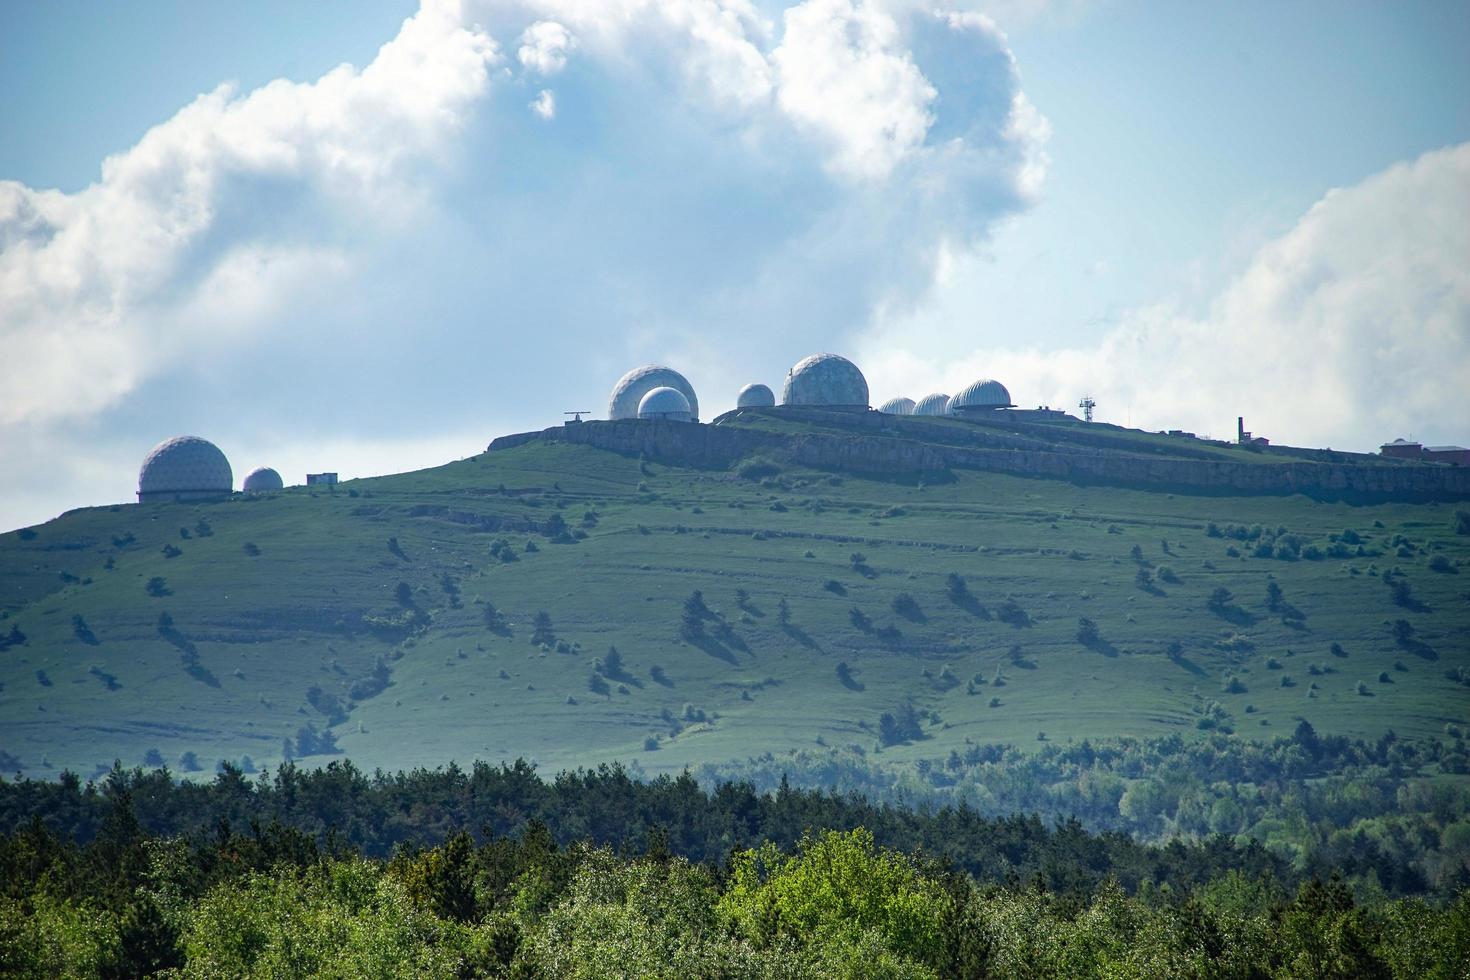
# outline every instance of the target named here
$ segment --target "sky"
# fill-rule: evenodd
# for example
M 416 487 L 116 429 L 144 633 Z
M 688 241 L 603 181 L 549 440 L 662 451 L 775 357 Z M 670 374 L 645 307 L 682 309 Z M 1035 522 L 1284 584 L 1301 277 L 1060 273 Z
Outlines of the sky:
M 874 403 L 999 378 L 1019 404 L 1071 407 L 1091 393 L 1103 421 L 1231 436 L 1237 414 L 1272 441 L 1367 451 L 1396 436 L 1470 445 L 1470 6 L 1457 2 L 1140 3 L 1123 0 L 871 0 L 522 0 L 93 4 L 0 4 L 0 530 L 37 523 L 73 507 L 132 500 L 139 462 L 157 441 L 188 432 L 217 442 L 240 477 L 266 464 L 298 483 L 309 469 L 358 476 L 402 471 L 475 454 L 497 435 L 556 424 L 567 410 L 602 412 L 617 377 L 643 362 L 667 363 L 690 377 L 707 418 L 730 407 L 746 381 L 779 387 L 787 366 L 814 350 L 846 354 L 867 373 Z

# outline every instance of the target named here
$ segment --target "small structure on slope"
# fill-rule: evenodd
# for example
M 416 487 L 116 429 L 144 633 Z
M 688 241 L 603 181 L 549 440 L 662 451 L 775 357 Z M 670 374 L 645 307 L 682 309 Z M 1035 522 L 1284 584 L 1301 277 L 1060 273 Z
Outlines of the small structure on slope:
M 242 483 L 242 490 L 247 493 L 262 493 L 282 490 L 284 486 L 282 478 L 276 470 L 270 467 L 257 467 L 247 474 Z

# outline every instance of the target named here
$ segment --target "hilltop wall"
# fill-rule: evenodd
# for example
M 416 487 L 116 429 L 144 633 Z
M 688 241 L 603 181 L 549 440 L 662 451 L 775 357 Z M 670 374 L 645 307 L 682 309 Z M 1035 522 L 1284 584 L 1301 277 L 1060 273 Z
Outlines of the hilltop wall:
M 587 421 L 498 438 L 488 448 L 495 451 L 539 440 L 578 444 L 675 464 L 724 468 L 750 455 L 770 455 L 815 468 L 881 475 L 943 474 L 955 469 L 999 472 L 1031 477 L 1198 493 L 1292 494 L 1349 499 L 1470 499 L 1470 469 L 1433 466 L 1374 466 L 1302 461 L 1249 463 L 1199 459 L 1144 457 L 1118 453 L 949 445 L 869 433 L 782 433 L 741 427 L 644 420 Z

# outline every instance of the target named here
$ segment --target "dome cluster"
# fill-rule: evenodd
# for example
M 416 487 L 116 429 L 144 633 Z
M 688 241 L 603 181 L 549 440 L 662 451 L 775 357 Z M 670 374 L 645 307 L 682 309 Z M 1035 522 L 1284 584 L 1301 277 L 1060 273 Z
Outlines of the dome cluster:
M 213 443 L 195 436 L 177 436 L 161 442 L 146 457 L 140 470 L 137 495 L 140 502 L 204 499 L 230 494 L 233 487 L 233 474 L 227 458 Z
M 812 354 L 799 361 L 787 372 L 779 404 L 783 407 L 808 407 L 852 411 L 869 411 L 870 388 L 861 370 L 848 358 L 826 352 Z M 624 375 L 613 389 L 609 405 L 610 419 L 658 418 L 698 421 L 698 404 L 693 388 L 681 373 L 662 365 L 645 365 Z M 1013 407 L 1008 389 L 998 381 L 982 378 L 952 397 L 944 393 L 932 393 L 916 401 L 902 396 L 885 401 L 876 411 L 884 414 L 925 416 L 970 415 Z M 767 385 L 755 381 L 741 388 L 736 398 L 736 410 L 773 408 L 778 404 L 774 391 Z M 682 396 L 686 408 L 674 395 Z
M 611 395 L 609 405 L 609 418 L 613 420 L 639 418 L 639 407 L 644 397 L 656 388 L 673 388 L 682 394 L 687 401 L 687 409 L 693 422 L 698 420 L 698 401 L 694 389 L 683 375 L 673 369 L 659 365 L 646 365 L 628 372 L 616 384 Z
M 878 410 L 886 414 L 929 416 L 972 416 L 1000 409 L 1013 407 L 1009 391 L 1001 382 L 989 379 L 981 379 L 968 386 L 952 397 L 943 393 L 933 393 L 925 396 L 916 403 L 906 398 L 896 398 L 884 403 Z

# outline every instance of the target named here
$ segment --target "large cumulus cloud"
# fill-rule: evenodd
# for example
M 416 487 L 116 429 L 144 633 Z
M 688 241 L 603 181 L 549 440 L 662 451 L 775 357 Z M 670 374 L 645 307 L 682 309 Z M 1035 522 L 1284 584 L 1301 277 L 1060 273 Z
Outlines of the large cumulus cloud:
M 720 407 L 720 393 L 756 376 L 775 383 L 787 362 L 923 300 L 943 251 L 974 247 L 998 220 L 1027 206 L 1044 170 L 1045 123 L 1026 101 L 1003 37 L 979 15 L 909 3 L 808 0 L 786 9 L 734 0 L 429 0 L 365 68 L 342 67 L 311 83 L 278 81 L 244 94 L 225 86 L 198 98 L 103 166 L 100 181 L 74 195 L 0 183 L 0 452 L 20 461 L 2 480 L 27 501 L 0 523 L 47 516 L 44 508 L 127 496 L 133 460 L 158 438 L 185 429 L 216 438 L 242 468 L 325 444 L 399 446 L 461 438 L 466 453 L 505 427 L 550 423 L 563 408 L 597 407 L 609 382 L 636 359 L 676 359 Z
M 1285 234 L 1263 246 L 1228 285 L 1201 311 L 1170 301 L 1130 312 L 1094 346 L 1052 350 L 1037 344 L 990 347 L 940 361 L 925 354 L 936 339 L 900 317 L 871 331 L 860 346 L 877 394 L 957 388 L 977 376 L 1003 378 L 1020 404 L 1074 406 L 1085 391 L 1097 396 L 1107 420 L 1158 429 L 1180 427 L 1221 437 L 1232 437 L 1238 414 L 1257 432 L 1290 444 L 1370 451 L 1391 438 L 1412 434 L 1426 442 L 1463 442 L 1468 436 L 1464 393 L 1470 390 L 1470 165 L 1470 144 L 1460 144 L 1399 164 L 1352 187 L 1329 191 Z

